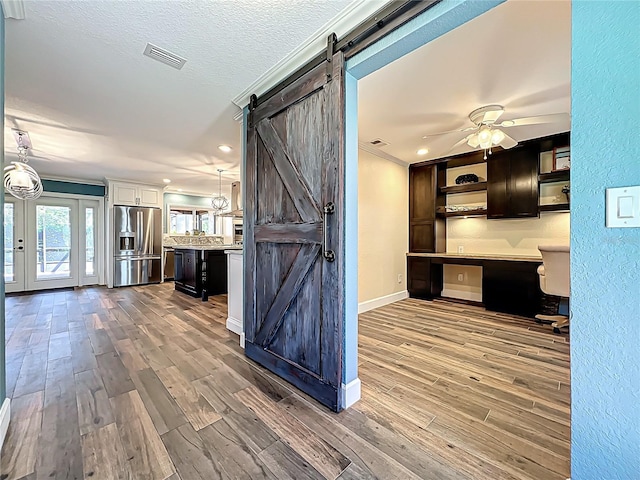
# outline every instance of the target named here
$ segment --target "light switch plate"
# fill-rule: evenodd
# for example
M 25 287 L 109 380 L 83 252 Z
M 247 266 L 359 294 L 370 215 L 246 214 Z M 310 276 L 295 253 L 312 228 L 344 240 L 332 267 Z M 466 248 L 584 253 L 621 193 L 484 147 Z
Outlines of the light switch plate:
M 622 187 L 606 189 L 606 227 L 611 228 L 625 228 L 640 227 L 640 186 L 631 186 L 627 187 Z

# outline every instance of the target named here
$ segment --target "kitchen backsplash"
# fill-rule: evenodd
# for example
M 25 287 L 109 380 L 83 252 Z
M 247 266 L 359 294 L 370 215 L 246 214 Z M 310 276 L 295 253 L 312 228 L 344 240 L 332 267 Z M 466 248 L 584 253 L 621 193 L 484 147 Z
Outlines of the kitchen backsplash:
M 163 234 L 163 243 L 165 246 L 184 245 L 224 245 L 224 237 L 220 235 L 179 235 Z

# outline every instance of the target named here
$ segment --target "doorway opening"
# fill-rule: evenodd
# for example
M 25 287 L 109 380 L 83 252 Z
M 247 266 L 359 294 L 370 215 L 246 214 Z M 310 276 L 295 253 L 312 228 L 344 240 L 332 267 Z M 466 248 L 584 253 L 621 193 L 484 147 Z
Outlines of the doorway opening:
M 394 61 L 375 60 L 376 53 L 363 52 L 346 63 L 355 80 L 347 85 L 347 143 L 358 157 L 358 373 L 362 386 L 362 398 L 355 408 L 402 428 L 403 435 L 457 470 L 471 473 L 473 477 L 511 475 L 520 478 L 566 478 L 570 472 L 569 334 L 566 329 L 556 336 L 549 325 L 538 325 L 533 318 L 541 309 L 537 267 L 542 263 L 538 245 L 569 244 L 569 198 L 562 190 L 569 187 L 569 172 L 556 169 L 554 152 L 568 145 L 570 125 L 570 77 L 571 5 L 561 2 L 543 6 L 530 2 L 506 2 Z M 482 129 L 469 118 L 472 110 L 489 105 L 503 107 L 495 127 L 519 143 L 484 153 L 471 136 Z M 509 156 L 511 187 L 503 199 L 503 218 L 493 212 L 495 186 L 488 186 L 496 177 L 496 164 Z M 524 216 L 515 205 L 516 192 L 527 188 L 534 202 Z M 357 136 L 349 126 L 349 101 L 357 96 Z M 491 58 L 474 54 L 485 47 L 492 52 Z M 454 460 L 448 456 L 452 447 L 459 453 Z M 377 52 L 393 49 L 385 45 L 376 47 Z M 473 176 L 471 183 L 455 181 Z M 525 179 L 523 164 L 530 167 Z
M 10 196 L 5 196 L 4 211 L 5 239 L 5 255 L 4 274 L 7 293 L 92 285 L 103 283 L 104 254 L 103 239 L 103 199 L 78 198 L 71 196 L 44 195 L 36 200 L 19 200 Z

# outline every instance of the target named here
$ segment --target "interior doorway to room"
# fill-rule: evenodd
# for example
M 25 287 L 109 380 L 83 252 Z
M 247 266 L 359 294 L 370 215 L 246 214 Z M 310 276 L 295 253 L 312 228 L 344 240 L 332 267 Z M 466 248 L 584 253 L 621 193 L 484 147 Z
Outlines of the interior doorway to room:
M 530 281 L 526 288 L 538 288 L 539 245 L 569 243 L 569 200 L 562 190 L 569 181 L 569 171 L 558 172 L 553 164 L 554 146 L 541 148 L 543 137 L 567 141 L 570 128 L 570 4 L 562 1 L 542 6 L 531 2 L 505 2 L 392 62 L 363 74 L 363 70 L 377 62 L 365 53 L 347 62 L 357 78 L 358 114 L 358 286 L 359 320 L 358 371 L 362 386 L 362 398 L 355 408 L 383 419 L 382 425 L 401 425 L 403 435 L 456 470 L 471 473 L 471 477 L 566 478 L 570 472 L 569 332 L 554 336 L 551 326 L 535 324 L 533 317 L 540 310 L 517 314 L 487 308 L 489 299 L 513 308 L 513 291 L 520 293 L 521 267 Z M 527 215 L 499 218 L 488 213 L 487 178 L 504 152 L 515 152 L 514 173 L 532 144 L 537 147 L 526 182 L 512 181 L 514 191 L 525 183 L 536 199 Z M 504 106 L 495 126 L 514 139 L 514 145 L 500 146 L 485 158 L 471 136 L 481 128 L 468 114 L 481 106 Z M 498 266 L 502 275 L 514 275 L 510 282 L 501 284 L 496 298 L 488 294 Z M 410 188 L 430 199 L 419 205 L 422 215 L 411 215 Z M 407 252 L 421 254 L 419 268 L 407 271 Z M 474 54 L 480 45 L 491 45 L 493 62 Z M 457 176 L 475 176 L 476 185 L 457 186 Z M 417 163 L 431 170 L 417 179 L 411 177 Z M 378 47 L 389 59 L 392 45 Z M 458 453 L 454 460 L 448 453 L 454 447 Z M 506 265 L 503 258 L 510 256 L 514 263 Z
M 4 210 L 5 240 L 5 259 L 4 270 L 6 289 L 7 293 L 100 284 L 103 276 L 103 211 L 101 199 L 72 198 L 65 196 L 43 196 L 36 200 L 22 200 L 6 195 Z

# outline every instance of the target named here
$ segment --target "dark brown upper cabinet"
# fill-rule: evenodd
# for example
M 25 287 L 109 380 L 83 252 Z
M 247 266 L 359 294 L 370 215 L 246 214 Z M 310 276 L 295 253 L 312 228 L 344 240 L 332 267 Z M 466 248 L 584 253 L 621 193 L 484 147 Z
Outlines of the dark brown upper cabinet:
M 534 145 L 524 145 L 513 149 L 496 151 L 487 158 L 487 218 L 492 219 L 535 217 L 539 216 L 538 202 L 539 196 L 538 180 L 539 166 L 539 149 Z
M 437 165 L 426 165 L 428 166 L 410 167 L 409 176 L 409 248 L 411 252 L 422 253 L 436 252 L 443 248 L 444 236 L 444 228 L 441 221 L 436 219 L 437 195 Z

